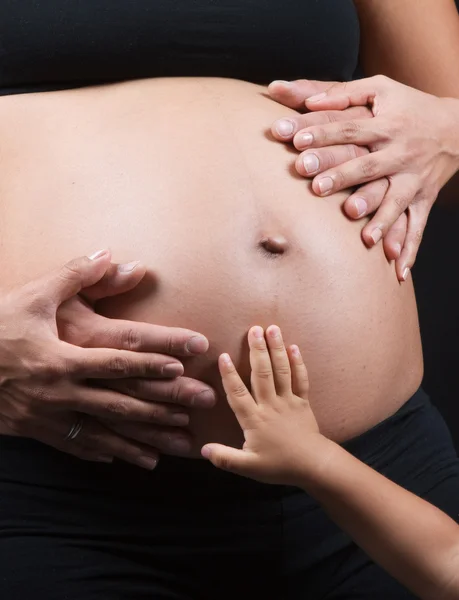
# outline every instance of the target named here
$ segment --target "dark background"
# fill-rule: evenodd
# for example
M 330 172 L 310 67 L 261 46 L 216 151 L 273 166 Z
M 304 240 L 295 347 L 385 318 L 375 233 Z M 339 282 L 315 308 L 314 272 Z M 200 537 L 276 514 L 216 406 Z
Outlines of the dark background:
M 457 248 L 459 241 L 459 183 L 456 187 L 456 201 L 447 206 L 442 205 L 442 195 L 433 207 L 413 273 L 417 297 L 424 352 L 425 370 L 423 386 L 443 414 L 453 435 L 458 451 L 459 449 L 459 353 L 457 349 L 459 344 L 459 273 L 458 262 L 459 252 Z M 459 77 L 459 64 L 458 69 L 451 77 Z M 455 1 L 459 9 L 459 0 Z

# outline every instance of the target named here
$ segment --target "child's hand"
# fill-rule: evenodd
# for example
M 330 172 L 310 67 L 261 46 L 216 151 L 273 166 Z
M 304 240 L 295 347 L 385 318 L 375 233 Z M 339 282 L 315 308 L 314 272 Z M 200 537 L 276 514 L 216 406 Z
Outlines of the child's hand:
M 256 326 L 249 331 L 248 339 L 250 348 L 251 380 L 252 396 L 244 384 L 227 353 L 219 356 L 219 367 L 228 401 L 244 432 L 245 442 L 242 450 L 236 449 L 218 444 L 206 444 L 202 449 L 202 455 L 218 467 L 262 482 L 303 486 L 305 480 L 312 476 L 327 458 L 330 442 L 320 434 L 317 423 L 308 401 L 309 384 L 307 371 L 297 346 L 290 346 L 287 354 L 278 326 L 270 326 L 266 332 L 266 340 L 263 328 Z

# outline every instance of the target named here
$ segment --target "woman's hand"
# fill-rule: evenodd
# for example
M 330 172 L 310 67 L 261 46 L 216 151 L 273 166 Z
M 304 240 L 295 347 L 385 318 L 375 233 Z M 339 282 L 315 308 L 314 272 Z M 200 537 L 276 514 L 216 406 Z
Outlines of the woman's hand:
M 84 459 L 110 461 L 115 457 L 149 468 L 154 468 L 158 458 L 156 449 L 129 440 L 111 431 L 99 420 L 153 422 L 158 418 L 158 409 L 150 403 L 94 385 L 95 380 L 132 377 L 174 379 L 183 373 L 183 365 L 174 358 L 156 353 L 154 337 L 159 333 L 156 344 L 161 349 L 173 349 L 176 354 L 188 355 L 194 351 L 186 346 L 195 338 L 197 352 L 206 350 L 208 341 L 197 333 L 181 329 L 150 329 L 148 325 L 112 320 L 110 324 L 101 317 L 94 316 L 90 323 L 94 345 L 101 344 L 96 348 L 81 348 L 59 339 L 56 314 L 60 306 L 74 297 L 84 288 L 91 294 L 91 288 L 110 270 L 110 252 L 104 251 L 90 258 L 80 258 L 49 274 L 2 296 L 0 303 L 0 419 L 11 433 L 32 438 Z M 74 325 L 84 334 L 85 326 L 81 316 L 75 318 Z M 70 321 L 67 315 L 63 320 L 63 329 L 70 331 Z M 126 349 L 102 348 L 102 343 L 119 346 Z M 62 308 L 71 311 L 71 304 Z
M 306 109 L 306 99 L 315 94 L 321 93 L 329 89 L 332 83 L 309 80 L 299 80 L 291 82 L 275 81 L 270 84 L 268 91 L 274 100 L 300 112 L 300 114 L 277 120 L 271 127 L 273 138 L 283 142 L 292 142 L 297 132 L 309 127 L 358 119 L 373 118 L 373 114 L 370 108 L 366 106 L 351 107 L 341 110 L 327 110 L 311 112 Z M 343 144 L 314 149 L 314 152 L 303 152 L 295 164 L 299 174 L 310 179 L 327 170 L 359 157 L 367 155 L 371 152 L 367 147 L 354 144 Z M 389 187 L 389 181 L 386 176 L 358 187 L 358 193 L 348 197 L 343 204 L 343 209 L 348 218 L 359 219 L 368 215 L 368 206 L 380 206 Z M 384 251 L 388 260 L 398 260 L 405 241 L 407 230 L 407 217 L 404 212 L 386 234 L 382 241 Z M 370 246 L 375 243 L 371 239 Z
M 290 346 L 287 354 L 278 326 L 270 326 L 266 332 L 266 339 L 263 329 L 257 326 L 249 330 L 250 362 L 252 370 L 251 380 L 252 396 L 237 372 L 229 356 L 225 353 L 219 357 L 219 367 L 228 401 L 244 432 L 245 442 L 242 450 L 212 443 L 204 445 L 202 455 L 218 467 L 262 482 L 292 485 L 301 485 L 306 478 L 313 479 L 327 460 L 333 444 L 319 433 L 319 428 L 308 401 L 309 385 L 307 371 L 297 346 Z
M 408 226 L 405 242 L 396 263 L 397 273 L 400 279 L 405 279 L 414 262 L 430 210 L 440 189 L 459 169 L 459 100 L 435 97 L 380 76 L 343 84 L 334 84 L 326 91 L 305 99 L 305 107 L 311 111 L 336 111 L 359 107 L 370 107 L 374 118 L 368 119 L 354 118 L 341 122 L 310 126 L 297 132 L 294 137 L 295 148 L 303 152 L 297 163 L 298 171 L 304 170 L 304 158 L 312 149 L 332 147 L 342 144 L 352 144 L 369 147 L 371 154 L 357 157 L 336 167 L 326 169 L 314 178 L 313 190 L 322 196 L 383 177 L 388 177 L 390 185 L 380 206 L 360 188 L 346 203 L 360 205 L 361 217 L 376 212 L 363 231 L 363 237 L 368 246 L 373 245 L 383 238 L 403 213 L 407 210 Z

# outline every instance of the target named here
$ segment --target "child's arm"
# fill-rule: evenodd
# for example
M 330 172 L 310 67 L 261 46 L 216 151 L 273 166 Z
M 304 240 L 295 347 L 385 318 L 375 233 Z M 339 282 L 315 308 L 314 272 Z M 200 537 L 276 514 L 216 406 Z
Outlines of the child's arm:
M 245 443 L 242 451 L 213 443 L 205 445 L 201 453 L 218 467 L 265 482 L 293 485 L 303 488 L 318 500 L 333 520 L 344 530 L 379 564 L 423 600 L 459 600 L 459 526 L 441 511 L 388 480 L 321 435 L 308 401 L 309 387 L 306 369 L 297 346 L 292 346 L 286 351 L 278 327 L 271 326 L 265 334 L 260 327 L 253 327 L 249 333 L 252 396 L 241 380 L 228 355 L 221 355 L 219 365 L 228 401 L 244 431 Z

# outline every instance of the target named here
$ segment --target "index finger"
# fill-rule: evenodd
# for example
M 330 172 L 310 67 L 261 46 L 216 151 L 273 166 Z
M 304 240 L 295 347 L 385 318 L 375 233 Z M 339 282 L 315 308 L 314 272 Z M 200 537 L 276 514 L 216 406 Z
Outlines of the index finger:
M 99 348 L 113 348 L 139 352 L 151 352 L 165 354 L 172 356 L 186 356 L 202 354 L 208 350 L 209 343 L 206 337 L 199 333 L 191 330 L 180 328 L 161 326 L 147 323 L 107 318 L 99 315 L 93 319 L 90 338 L 87 340 L 86 347 Z

